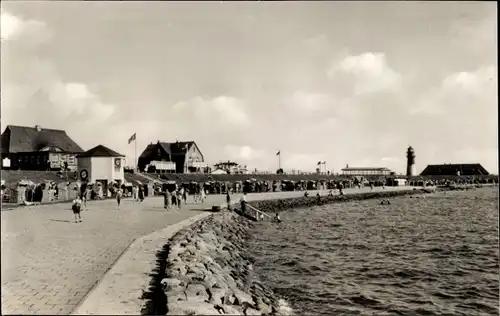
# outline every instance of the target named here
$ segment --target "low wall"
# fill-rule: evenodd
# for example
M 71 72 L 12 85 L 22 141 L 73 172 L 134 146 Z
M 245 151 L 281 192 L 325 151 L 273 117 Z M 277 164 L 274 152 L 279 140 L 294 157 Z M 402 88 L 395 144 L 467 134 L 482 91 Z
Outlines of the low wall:
M 245 250 L 249 227 L 255 223 L 233 212 L 220 212 L 194 224 L 190 227 L 180 231 L 166 245 L 167 251 L 166 262 L 160 263 L 160 268 L 166 269 L 156 283 L 160 288 L 161 295 L 152 298 L 148 310 L 142 314 L 153 314 L 159 311 L 165 312 L 170 315 L 216 315 L 221 314 L 244 315 L 289 314 L 290 310 L 272 291 L 260 283 L 252 268 L 253 259 L 247 255 Z M 251 202 L 252 205 L 264 211 L 271 212 L 292 208 L 312 206 L 322 204 L 366 199 L 383 198 L 433 192 L 429 188 L 420 190 L 394 191 L 353 194 L 341 196 L 321 197 L 319 201 L 316 197 L 307 197 Z

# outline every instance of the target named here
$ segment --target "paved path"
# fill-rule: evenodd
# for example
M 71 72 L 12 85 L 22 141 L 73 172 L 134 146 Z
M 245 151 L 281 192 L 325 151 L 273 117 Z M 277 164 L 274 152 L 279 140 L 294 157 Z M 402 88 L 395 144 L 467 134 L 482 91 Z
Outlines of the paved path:
M 224 202 L 225 196 L 211 194 L 203 205 L 190 204 L 182 210 L 166 212 L 162 206 L 162 198 L 157 197 L 147 199 L 142 203 L 135 203 L 129 200 L 123 200 L 121 210 L 117 210 L 115 200 L 93 201 L 88 203 L 89 211 L 82 211 L 83 223 L 72 223 L 73 215 L 68 204 L 60 204 L 18 208 L 1 212 L 2 286 L 2 314 L 69 314 L 82 299 L 135 239 L 202 213 L 202 210 Z M 277 192 L 273 193 L 247 194 L 247 201 L 303 196 L 303 192 Z M 365 192 L 371 189 L 346 189 L 345 193 Z M 238 200 L 240 195 L 233 195 L 233 201 Z M 374 191 L 383 190 L 376 187 Z M 390 188 L 399 190 L 404 188 Z
M 205 205 L 189 205 L 184 210 L 167 212 L 162 208 L 162 198 L 150 198 L 141 203 L 135 203 L 129 200 L 123 200 L 121 210 L 117 210 L 115 201 L 111 200 L 89 202 L 89 211 L 82 211 L 83 223 L 72 223 L 73 215 L 69 204 L 57 204 L 15 209 L 1 212 L 1 246 L 2 314 L 68 314 L 133 241 L 137 238 L 201 213 L 201 209 L 223 201 L 223 196 L 209 196 Z

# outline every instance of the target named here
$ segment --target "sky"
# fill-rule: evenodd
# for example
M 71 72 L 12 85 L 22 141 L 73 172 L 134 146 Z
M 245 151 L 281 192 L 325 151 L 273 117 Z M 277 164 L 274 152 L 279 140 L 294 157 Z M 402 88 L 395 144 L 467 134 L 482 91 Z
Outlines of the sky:
M 136 147 L 126 141 L 137 132 L 137 157 L 149 143 L 194 140 L 209 164 L 229 159 L 260 171 L 275 171 L 278 166 L 277 150 L 281 151 L 281 167 L 286 170 L 314 171 L 318 161 L 326 161 L 325 169 L 337 172 L 347 165 L 361 167 L 387 167 L 399 173 L 406 170 L 406 150 L 410 145 L 415 149 L 417 173 L 428 164 L 480 162 L 490 173 L 498 173 L 498 96 L 496 2 L 125 2 L 1 1 L 1 122 L 3 131 L 8 124 L 63 129 L 86 151 L 100 143 L 126 155 L 131 166 Z

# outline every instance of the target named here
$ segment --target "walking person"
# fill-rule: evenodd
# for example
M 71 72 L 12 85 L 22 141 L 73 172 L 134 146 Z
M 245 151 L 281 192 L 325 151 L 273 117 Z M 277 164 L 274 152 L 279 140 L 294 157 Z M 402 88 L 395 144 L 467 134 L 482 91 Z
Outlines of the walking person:
M 176 193 L 176 197 L 177 205 L 178 209 L 181 209 L 182 199 L 182 195 L 181 190 L 178 190 Z
M 142 185 L 141 187 L 140 185 L 138 193 L 139 201 L 142 202 L 143 202 L 144 198 L 144 193 Z
M 184 199 L 184 204 L 187 205 L 188 194 L 189 194 L 188 190 L 187 188 L 183 188 L 182 195 L 183 201 Z
M 206 199 L 207 198 L 206 193 L 204 188 L 202 188 L 201 193 L 201 203 L 203 203 Z
M 226 201 L 228 210 L 231 210 L 231 199 L 230 192 L 231 191 L 227 190 L 226 197 Z
M 172 196 L 171 192 L 167 189 L 165 192 L 164 201 L 164 208 L 168 210 L 170 210 L 172 207 Z
M 86 188 L 82 196 L 82 200 L 84 209 L 87 210 L 87 199 L 88 189 Z
M 81 215 L 80 216 L 82 201 L 79 195 L 77 195 L 75 199 L 73 201 L 72 208 L 75 220 L 75 223 L 80 222 L 82 222 Z
M 133 196 L 133 201 L 136 202 L 138 201 L 138 187 L 134 185 L 132 190 Z
M 200 191 L 198 186 L 196 186 L 193 193 L 193 199 L 195 204 L 197 204 L 199 200 Z
M 245 213 L 246 211 L 246 202 L 247 204 L 246 197 L 246 191 L 241 198 L 240 200 L 240 204 L 242 213 Z
M 116 194 L 116 198 L 117 202 L 118 210 L 120 210 L 120 206 L 123 193 L 122 189 L 120 188 L 118 188 Z

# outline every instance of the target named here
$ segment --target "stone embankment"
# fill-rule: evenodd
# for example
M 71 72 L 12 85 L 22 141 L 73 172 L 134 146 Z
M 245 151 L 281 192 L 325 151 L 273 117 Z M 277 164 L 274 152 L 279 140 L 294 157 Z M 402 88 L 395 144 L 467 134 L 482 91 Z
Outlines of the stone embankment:
M 252 202 L 251 205 L 264 212 L 277 212 L 284 210 L 302 207 L 311 207 L 319 205 L 362 200 L 371 199 L 385 199 L 393 197 L 400 196 L 420 194 L 431 193 L 435 192 L 435 188 L 430 187 L 428 188 L 400 191 L 395 191 L 356 193 L 344 195 L 324 196 L 319 197 L 314 196 L 293 198 L 288 199 L 270 200 Z
M 167 313 L 171 315 L 217 315 L 221 314 L 238 315 L 254 315 L 275 314 L 279 313 L 279 305 L 278 298 L 261 284 L 253 274 L 252 259 L 246 255 L 245 246 L 248 228 L 252 223 L 236 214 L 222 211 L 178 233 L 170 242 L 165 278 L 161 282 L 166 297 Z
M 255 223 L 233 212 L 219 212 L 177 233 L 166 246 L 167 253 L 165 262 L 159 264 L 162 270 L 155 283 L 157 295 L 153 296 L 149 304 L 149 310 L 143 310 L 143 314 L 149 314 L 161 311 L 171 315 L 283 315 L 289 313 L 289 309 L 282 308 L 281 302 L 271 289 L 266 288 L 253 273 L 252 260 L 245 250 L 249 227 Z M 270 212 L 299 207 L 305 207 L 338 202 L 381 198 L 385 199 L 397 196 L 429 193 L 423 190 L 411 190 L 407 191 L 392 191 L 354 194 L 326 197 L 304 197 L 288 199 L 250 202 L 252 205 L 264 211 Z

